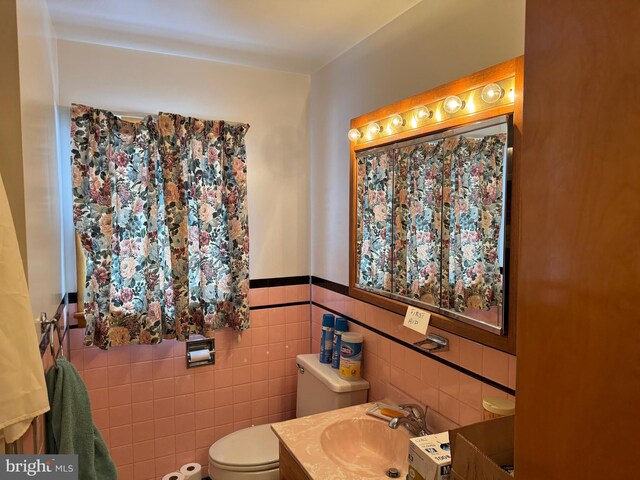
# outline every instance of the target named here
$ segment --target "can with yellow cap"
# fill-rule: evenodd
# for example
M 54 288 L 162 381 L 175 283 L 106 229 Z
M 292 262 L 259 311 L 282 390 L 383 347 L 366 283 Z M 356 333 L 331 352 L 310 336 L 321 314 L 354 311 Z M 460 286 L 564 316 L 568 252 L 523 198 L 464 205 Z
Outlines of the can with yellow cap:
M 506 397 L 488 396 L 483 399 L 483 419 L 486 420 L 502 417 L 513 415 L 515 414 L 515 400 Z

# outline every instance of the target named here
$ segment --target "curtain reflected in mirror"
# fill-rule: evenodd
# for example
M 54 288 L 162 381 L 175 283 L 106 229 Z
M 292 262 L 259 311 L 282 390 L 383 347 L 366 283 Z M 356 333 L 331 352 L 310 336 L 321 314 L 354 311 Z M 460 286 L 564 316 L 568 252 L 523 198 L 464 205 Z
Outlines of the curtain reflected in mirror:
M 359 285 L 364 288 L 391 293 L 393 232 L 393 200 L 394 196 L 393 177 L 393 151 L 383 151 L 372 154 L 365 154 L 358 158 L 358 241 L 359 263 Z
M 430 305 L 438 305 L 441 287 L 442 200 L 443 150 L 443 140 L 432 143 L 424 143 L 399 148 L 397 156 L 395 182 L 397 192 L 395 210 L 395 243 L 394 247 L 395 259 L 394 293 L 415 299 Z
M 502 333 L 505 264 L 505 253 L 508 117 L 500 117 L 471 126 L 360 152 L 356 155 L 357 176 L 356 287 L 448 315 L 498 333 Z

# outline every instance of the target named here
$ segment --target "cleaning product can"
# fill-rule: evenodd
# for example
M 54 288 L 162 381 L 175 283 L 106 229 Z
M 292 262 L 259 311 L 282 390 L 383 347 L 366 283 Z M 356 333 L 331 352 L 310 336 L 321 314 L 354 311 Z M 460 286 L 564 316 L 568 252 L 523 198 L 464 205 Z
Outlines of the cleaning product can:
M 351 380 L 361 379 L 362 348 L 363 340 L 362 334 L 349 332 L 344 332 L 341 337 L 340 360 L 339 375 L 343 378 Z
M 341 317 L 337 317 L 335 321 L 335 326 L 333 342 L 332 364 L 332 368 L 338 369 L 340 364 L 340 355 L 341 337 L 344 332 L 348 331 L 348 323 L 346 319 Z
M 332 360 L 334 329 L 334 323 L 335 319 L 332 314 L 324 314 L 322 321 L 321 343 L 320 348 L 320 362 L 322 363 L 331 364 Z

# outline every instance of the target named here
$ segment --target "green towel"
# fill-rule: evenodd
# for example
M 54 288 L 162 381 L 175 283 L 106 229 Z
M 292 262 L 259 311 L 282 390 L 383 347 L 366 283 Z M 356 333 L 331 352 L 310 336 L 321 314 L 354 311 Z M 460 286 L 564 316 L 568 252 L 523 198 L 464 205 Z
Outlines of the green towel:
M 51 411 L 46 414 L 46 452 L 50 454 L 78 454 L 79 480 L 117 480 L 117 474 L 115 466 L 110 456 L 106 445 L 99 431 L 93 422 L 89 397 L 85 386 L 78 372 L 73 365 L 63 358 L 59 358 L 57 362 L 58 366 L 51 367 L 45 375 Z

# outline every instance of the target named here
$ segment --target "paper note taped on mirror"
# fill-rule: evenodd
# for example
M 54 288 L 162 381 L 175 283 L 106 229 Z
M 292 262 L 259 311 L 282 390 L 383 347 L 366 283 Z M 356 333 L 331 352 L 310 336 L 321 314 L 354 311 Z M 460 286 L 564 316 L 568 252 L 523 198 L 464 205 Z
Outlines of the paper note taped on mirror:
M 403 325 L 424 335 L 427 331 L 430 319 L 431 314 L 424 310 L 412 306 L 408 306 Z

